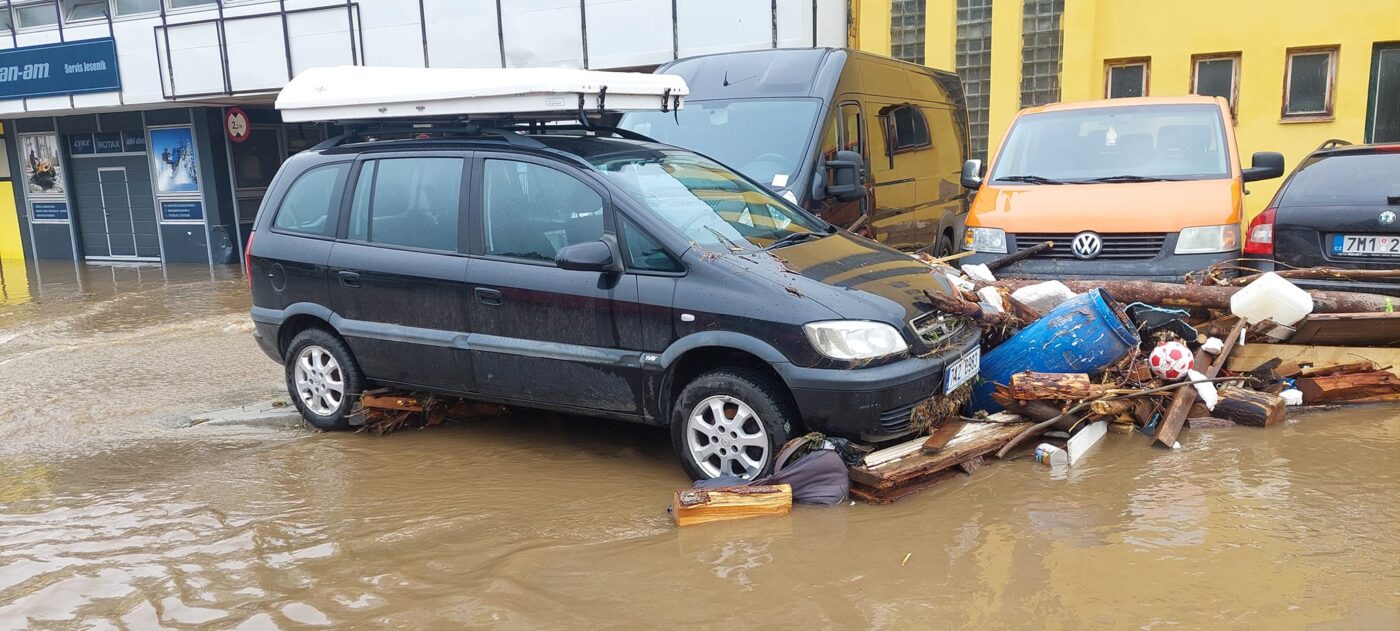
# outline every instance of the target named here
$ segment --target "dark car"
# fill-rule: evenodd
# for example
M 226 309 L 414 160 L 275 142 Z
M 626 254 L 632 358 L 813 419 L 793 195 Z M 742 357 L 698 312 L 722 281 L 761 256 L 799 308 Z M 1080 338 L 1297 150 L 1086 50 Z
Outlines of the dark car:
M 955 73 L 850 49 L 811 48 L 744 51 L 684 58 L 660 66 L 655 73 L 683 76 L 689 89 L 685 108 L 677 112 L 633 112 L 623 115 L 620 126 L 655 139 L 709 155 L 834 224 L 855 229 L 903 251 L 927 248 L 939 255 L 953 254 L 970 201 L 959 184 L 960 170 L 969 153 L 969 127 L 961 81 Z
M 1265 271 L 1318 266 L 1366 270 L 1388 270 L 1400 267 L 1400 223 L 1396 223 L 1400 207 L 1400 144 L 1351 145 L 1341 141 L 1329 141 L 1304 159 L 1280 187 L 1268 207 L 1250 223 L 1244 246 L 1245 254 L 1256 261 L 1252 265 Z M 1308 289 L 1334 289 L 1400 295 L 1400 279 L 1359 281 L 1298 279 L 1292 282 Z
M 980 335 L 976 328 L 932 310 L 926 292 L 953 292 L 946 280 L 903 253 L 835 228 L 706 157 L 670 146 L 600 134 L 494 131 L 408 140 L 329 142 L 285 162 L 261 207 L 248 253 L 257 338 L 264 351 L 283 364 L 292 400 L 309 423 L 328 430 L 349 427 L 356 395 L 372 383 L 667 426 L 686 470 L 696 478 L 733 474 L 752 478 L 769 468 L 778 448 L 801 428 L 877 440 L 908 434 L 914 408 L 976 374 Z

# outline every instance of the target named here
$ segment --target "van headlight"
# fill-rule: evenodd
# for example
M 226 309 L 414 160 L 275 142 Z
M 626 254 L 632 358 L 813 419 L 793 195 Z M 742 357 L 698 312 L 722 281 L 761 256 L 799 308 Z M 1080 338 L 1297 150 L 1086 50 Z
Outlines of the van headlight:
M 1195 254 L 1229 252 L 1238 250 L 1240 246 L 1240 234 L 1238 225 L 1218 225 L 1186 228 L 1180 232 L 1174 254 Z
M 981 227 L 968 227 L 965 232 L 963 249 L 981 252 L 996 253 L 1007 253 L 1007 248 L 1005 232 L 1001 229 Z
M 908 347 L 898 330 L 888 324 L 868 321 L 825 321 L 804 324 L 805 333 L 812 344 L 822 355 L 833 359 L 844 360 L 874 359 L 906 351 Z

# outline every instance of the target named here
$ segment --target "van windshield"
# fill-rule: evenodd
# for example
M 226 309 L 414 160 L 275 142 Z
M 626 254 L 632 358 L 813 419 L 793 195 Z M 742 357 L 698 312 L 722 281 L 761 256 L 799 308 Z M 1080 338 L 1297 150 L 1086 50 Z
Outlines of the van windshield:
M 686 238 L 698 244 L 740 249 L 763 248 L 827 235 L 827 226 L 792 206 L 772 193 L 754 185 L 723 166 L 694 153 L 662 150 L 607 154 L 589 158 L 594 167 L 634 200 L 674 227 Z
M 618 125 L 623 129 L 642 134 L 663 143 L 694 150 L 714 158 L 759 182 L 782 189 L 802 163 L 801 154 L 813 132 L 821 100 L 812 98 L 754 98 L 727 100 L 687 101 L 679 112 L 639 112 L 626 114 Z
M 1024 115 L 1015 122 L 997 158 L 991 180 L 1000 183 L 1052 184 L 1214 179 L 1229 177 L 1229 161 L 1219 107 L 1204 105 L 1145 105 L 1046 112 Z

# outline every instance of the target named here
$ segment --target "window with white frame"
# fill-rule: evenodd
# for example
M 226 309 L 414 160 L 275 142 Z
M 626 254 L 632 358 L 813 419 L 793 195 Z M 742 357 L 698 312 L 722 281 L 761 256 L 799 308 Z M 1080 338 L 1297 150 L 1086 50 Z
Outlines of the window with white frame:
M 1240 67 L 1240 52 L 1193 56 L 1192 93 L 1199 95 L 1221 97 L 1227 99 L 1232 114 L 1237 113 L 1238 88 Z
M 215 4 L 218 0 L 167 0 L 170 9 L 176 9 L 200 6 L 205 5 Z
M 105 19 L 109 13 L 108 0 L 59 0 L 65 22 L 73 22 L 96 19 Z
M 1106 98 L 1125 98 L 1146 96 L 1148 92 L 1149 60 L 1145 59 L 1126 59 L 1106 61 L 1105 94 Z
M 13 6 L 14 19 L 17 28 L 23 29 L 28 28 L 34 28 L 55 25 L 58 21 L 57 7 L 53 1 L 45 2 L 20 4 L 16 2 Z
M 1288 49 L 1286 53 L 1283 118 L 1332 118 L 1333 110 L 1336 64 L 1338 48 L 1333 46 L 1316 48 Z
M 160 11 L 160 4 L 161 0 L 114 0 L 115 14 L 119 16 L 146 13 L 153 13 Z

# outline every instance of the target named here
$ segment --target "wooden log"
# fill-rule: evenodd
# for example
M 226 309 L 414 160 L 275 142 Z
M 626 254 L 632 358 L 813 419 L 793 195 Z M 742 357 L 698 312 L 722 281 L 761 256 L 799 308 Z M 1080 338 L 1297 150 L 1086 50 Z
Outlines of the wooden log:
M 1367 280 L 1377 280 L 1400 279 L 1400 269 L 1363 270 L 1328 267 L 1313 267 L 1307 268 L 1275 271 L 1274 273 L 1284 278 L 1291 279 Z M 1227 284 L 1235 286 L 1242 286 L 1247 285 L 1257 279 L 1260 274 L 1252 274 L 1227 280 Z
M 1118 417 L 1132 412 L 1134 403 L 1130 400 L 1115 400 L 1113 401 L 1095 401 L 1091 402 L 1089 412 L 1091 416 L 1112 417 Z
M 1282 358 L 1286 362 L 1316 366 L 1331 366 L 1368 360 L 1394 374 L 1400 375 L 1400 349 L 1368 347 L 1314 346 L 1282 344 L 1252 344 L 1237 348 L 1231 355 L 1226 367 L 1233 372 L 1249 372 L 1273 358 Z
M 1093 384 L 1087 374 L 1079 373 L 1046 373 L 1027 371 L 1011 375 L 1010 393 L 1013 398 L 1021 400 L 1079 400 L 1101 396 L 1106 390 L 1105 386 Z
M 1012 398 L 1008 392 L 997 389 L 991 396 L 994 401 L 1012 413 L 1038 422 L 1044 422 L 1062 416 L 1064 410 L 1054 405 L 1041 401 L 1032 400 L 1028 401 Z M 1077 419 L 1073 417 L 1066 417 L 1057 427 L 1057 429 L 1066 430 L 1070 429 Z
M 1083 293 L 1102 287 L 1120 303 L 1142 302 L 1155 305 L 1210 309 L 1228 309 L 1230 298 L 1241 288 L 1230 286 L 1205 286 L 1130 280 L 1063 280 L 1064 284 L 1077 293 Z M 1350 292 L 1326 291 L 1308 291 L 1314 302 L 1314 313 L 1356 313 L 1384 311 L 1388 297 L 1382 295 Z M 1014 290 L 1044 281 L 1023 279 L 1000 279 L 992 283 L 979 283 L 978 287 L 990 285 Z
M 678 527 L 717 521 L 739 519 L 767 515 L 780 515 L 790 513 L 792 505 L 791 485 L 781 484 L 698 489 L 694 488 L 678 489 L 674 495 L 672 505 L 672 516 Z
M 1215 417 L 1227 419 L 1237 424 L 1258 427 L 1271 427 L 1284 421 L 1286 404 L 1282 398 L 1277 395 L 1226 385 L 1218 388 L 1219 399 L 1212 413 Z
M 1334 401 L 1341 401 L 1400 393 L 1400 378 L 1391 373 L 1382 371 L 1342 374 L 1327 376 L 1299 378 L 1295 386 L 1302 392 L 1305 403 L 1320 403 Z
M 922 450 L 926 453 L 936 452 L 944 447 L 962 429 L 966 422 L 959 419 L 946 419 L 935 427 L 927 439 L 922 446 Z
M 1184 386 L 1176 390 L 1168 409 L 1163 415 L 1154 434 L 1154 443 L 1169 448 L 1174 448 L 1180 430 L 1183 425 L 1191 407 L 1196 402 L 1197 392 L 1195 386 Z M 1244 320 L 1240 320 L 1226 337 L 1221 352 L 1211 360 L 1210 355 L 1203 351 L 1198 351 L 1195 358 L 1195 366 L 1207 366 L 1202 372 L 1208 378 L 1215 378 L 1223 368 L 1237 342 L 1244 333 L 1246 325 Z
M 1014 253 L 989 261 L 986 265 L 989 270 L 994 271 L 1048 250 L 1053 249 L 1054 245 L 1052 241 L 1045 241 L 1022 249 Z
M 1210 416 L 1191 416 L 1187 421 L 1187 427 L 1193 430 L 1204 429 L 1215 429 L 1229 427 L 1234 427 L 1236 423 L 1226 419 Z
M 936 310 L 950 314 L 969 318 L 981 324 L 992 327 L 1008 326 L 1017 327 L 1023 325 L 1007 312 L 988 312 L 983 310 L 979 303 L 930 291 L 924 291 L 923 295 Z

